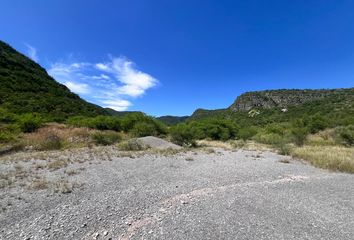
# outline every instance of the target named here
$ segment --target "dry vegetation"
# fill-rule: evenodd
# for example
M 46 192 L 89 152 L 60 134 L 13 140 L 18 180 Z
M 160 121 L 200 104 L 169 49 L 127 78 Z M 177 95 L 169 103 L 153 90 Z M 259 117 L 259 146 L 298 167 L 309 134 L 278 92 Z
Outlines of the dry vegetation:
M 294 148 L 292 151 L 292 156 L 305 160 L 318 167 L 332 170 L 346 172 L 350 173 L 354 173 L 354 148 L 349 148 L 341 146 L 304 146 L 302 147 Z

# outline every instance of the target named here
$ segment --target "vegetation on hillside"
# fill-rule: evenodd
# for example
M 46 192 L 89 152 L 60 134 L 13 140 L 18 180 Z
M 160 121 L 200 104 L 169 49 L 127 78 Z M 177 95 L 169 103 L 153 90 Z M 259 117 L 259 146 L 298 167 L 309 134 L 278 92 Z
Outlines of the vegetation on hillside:
M 89 103 L 83 100 L 78 96 L 70 91 L 67 87 L 57 82 L 51 77 L 47 73 L 42 67 L 30 59 L 15 50 L 4 42 L 0 41 L 0 107 L 10 112 L 18 114 L 29 113 L 38 113 L 50 118 L 55 121 L 62 121 L 69 116 L 82 115 L 87 116 L 106 115 L 107 113 L 103 108 Z

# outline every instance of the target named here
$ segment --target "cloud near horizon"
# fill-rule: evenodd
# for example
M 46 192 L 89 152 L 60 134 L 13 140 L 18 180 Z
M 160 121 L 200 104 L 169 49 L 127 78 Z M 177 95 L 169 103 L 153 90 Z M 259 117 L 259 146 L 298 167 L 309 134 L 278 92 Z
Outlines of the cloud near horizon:
M 109 61 L 97 63 L 77 62 L 68 64 L 68 63 L 59 62 L 52 64 L 48 70 L 48 73 L 59 82 L 65 85 L 73 92 L 78 94 L 85 99 L 96 104 L 119 111 L 127 110 L 132 104 L 133 99 L 144 95 L 147 90 L 155 86 L 159 83 L 157 79 L 148 74 L 138 70 L 133 62 L 124 57 L 111 57 Z
M 27 51 L 26 55 L 34 61 L 38 63 L 39 59 L 38 55 L 37 54 L 37 49 L 34 47 L 26 43 L 25 44 L 26 48 L 27 46 Z

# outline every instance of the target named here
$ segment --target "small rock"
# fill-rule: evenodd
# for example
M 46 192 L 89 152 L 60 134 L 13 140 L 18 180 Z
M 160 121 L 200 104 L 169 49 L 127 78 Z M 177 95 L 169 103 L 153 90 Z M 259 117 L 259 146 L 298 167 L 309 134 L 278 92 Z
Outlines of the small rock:
M 108 231 L 104 231 L 103 234 L 105 236 L 109 235 L 108 234 Z

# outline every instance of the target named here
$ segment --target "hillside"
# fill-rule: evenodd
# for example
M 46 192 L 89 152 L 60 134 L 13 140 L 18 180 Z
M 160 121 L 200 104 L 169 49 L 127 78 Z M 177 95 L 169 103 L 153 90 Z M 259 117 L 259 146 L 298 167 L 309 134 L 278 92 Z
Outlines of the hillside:
M 354 123 L 354 87 L 347 89 L 317 90 L 280 90 L 257 92 L 251 92 L 243 94 L 238 98 L 233 105 L 226 109 L 209 110 L 201 109 L 196 110 L 188 120 L 197 120 L 215 118 L 231 119 L 242 126 L 257 125 L 264 125 L 275 122 L 288 122 L 297 119 L 317 115 L 329 120 L 333 126 L 337 125 Z M 250 109 L 255 109 L 260 114 L 252 117 L 248 114 Z M 280 108 L 287 108 L 287 112 L 282 112 Z
M 238 97 L 235 101 L 229 108 L 230 110 L 235 111 L 248 111 L 254 108 L 261 108 L 268 109 L 276 107 L 282 108 L 286 108 L 289 106 L 293 106 L 302 104 L 308 102 L 322 99 L 331 95 L 338 94 L 348 91 L 344 89 L 322 90 L 311 90 L 307 89 L 303 90 L 295 89 L 290 90 L 282 89 L 280 90 L 272 90 L 260 91 L 248 92 L 243 94 Z
M 61 119 L 66 117 L 75 115 L 94 116 L 101 114 L 108 114 L 103 108 L 87 102 L 82 99 L 77 95 L 73 93 L 65 86 L 57 82 L 47 74 L 46 70 L 32 60 L 20 53 L 4 42 L 0 41 L 0 107 L 14 113 L 28 113 L 26 112 L 39 113 L 57 119 Z
M 167 125 L 173 125 L 184 122 L 185 121 L 190 117 L 188 116 L 172 116 L 168 115 L 166 116 L 162 116 L 155 118 L 158 120 Z

